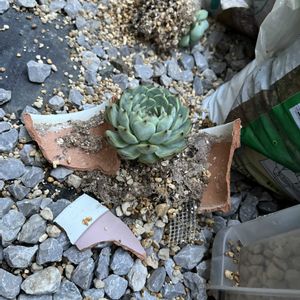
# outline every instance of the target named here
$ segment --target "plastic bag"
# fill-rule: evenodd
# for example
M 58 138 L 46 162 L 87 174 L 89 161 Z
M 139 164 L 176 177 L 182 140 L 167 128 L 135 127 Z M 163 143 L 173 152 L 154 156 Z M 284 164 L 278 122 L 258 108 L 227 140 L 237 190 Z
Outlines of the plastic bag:
M 235 165 L 241 172 L 256 180 L 263 185 L 278 193 L 284 194 L 300 201 L 300 57 L 299 53 L 300 45 L 300 1 L 294 0 L 277 0 L 272 10 L 261 25 L 256 46 L 256 58 L 239 73 L 204 100 L 203 106 L 206 110 L 211 120 L 219 124 L 231 121 L 239 117 L 242 121 L 241 141 L 243 146 L 236 152 Z

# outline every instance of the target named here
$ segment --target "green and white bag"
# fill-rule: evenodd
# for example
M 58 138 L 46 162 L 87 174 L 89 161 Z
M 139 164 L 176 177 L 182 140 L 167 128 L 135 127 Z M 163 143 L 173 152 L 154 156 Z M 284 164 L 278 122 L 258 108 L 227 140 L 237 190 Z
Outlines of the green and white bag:
M 277 0 L 273 9 L 261 25 L 256 47 L 256 58 L 230 81 L 221 86 L 215 93 L 205 99 L 203 105 L 211 120 L 218 124 L 227 123 L 239 117 L 242 122 L 241 139 L 242 147 L 235 152 L 235 166 L 243 173 L 256 180 L 261 184 L 278 193 L 283 194 L 300 201 L 300 0 Z

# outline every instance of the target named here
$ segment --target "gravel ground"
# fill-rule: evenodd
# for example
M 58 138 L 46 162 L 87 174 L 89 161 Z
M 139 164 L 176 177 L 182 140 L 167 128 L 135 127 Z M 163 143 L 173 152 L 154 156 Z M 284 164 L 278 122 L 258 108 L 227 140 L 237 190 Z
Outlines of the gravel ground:
M 209 275 L 211 248 L 214 236 L 220 229 L 253 219 L 261 215 L 281 209 L 281 204 L 266 191 L 235 172 L 232 177 L 232 209 L 228 214 L 216 213 L 197 216 L 197 223 L 200 229 L 193 244 L 168 245 L 166 237 L 169 222 L 179 209 L 178 202 L 168 195 L 177 190 L 176 183 L 162 173 L 169 162 L 162 162 L 155 174 L 155 183 L 166 181 L 165 196 L 158 199 L 144 198 L 142 202 L 136 194 L 132 199 L 122 198 L 120 203 L 105 203 L 128 224 L 146 249 L 147 259 L 143 262 L 124 250 L 108 243 L 99 245 L 91 250 L 79 251 L 71 245 L 66 236 L 53 222 L 54 218 L 82 192 L 82 188 L 87 189 L 86 175 L 60 167 L 53 169 L 43 158 L 36 145 L 28 135 L 22 123 L 21 113 L 0 108 L 0 191 L 0 233 L 1 237 L 0 256 L 2 263 L 0 270 L 0 299 L 45 300 L 84 299 L 88 300 L 111 299 L 214 299 L 207 295 L 206 286 Z M 31 98 L 32 107 L 23 105 L 23 111 L 44 114 L 70 112 L 86 109 L 120 96 L 124 89 L 133 88 L 143 83 L 154 83 L 165 87 L 178 96 L 190 107 L 195 130 L 209 125 L 208 120 L 201 120 L 201 101 L 246 65 L 253 57 L 254 42 L 228 31 L 210 19 L 210 28 L 202 41 L 191 50 L 181 51 L 173 49 L 170 54 L 156 54 L 154 46 L 142 42 L 129 33 L 122 35 L 116 13 L 105 0 L 94 2 L 71 0 L 41 0 L 38 5 L 35 0 L 18 0 L 13 4 L 5 0 L 0 0 L 0 18 L 14 10 L 17 16 L 25 15 L 32 30 L 42 34 L 45 26 L 50 25 L 58 31 L 67 29 L 67 34 L 59 38 L 69 45 L 67 65 L 76 73 L 66 71 L 57 64 L 55 54 L 49 55 L 40 54 L 47 41 L 40 38 L 31 52 L 21 47 L 15 54 L 16 59 L 26 54 L 29 60 L 21 66 L 27 80 L 41 86 L 38 96 Z M 131 168 L 124 164 L 116 180 L 126 190 L 136 179 Z M 0 86 L 7 86 L 10 80 L 16 81 L 4 59 L 0 57 Z M 0 106 L 15 102 L 14 90 L 0 88 Z M 56 87 L 47 84 L 56 73 L 65 78 L 66 84 L 57 83 Z M 9 32 L 12 28 L 2 23 L 1 31 Z M 123 1 L 126 8 L 130 1 Z

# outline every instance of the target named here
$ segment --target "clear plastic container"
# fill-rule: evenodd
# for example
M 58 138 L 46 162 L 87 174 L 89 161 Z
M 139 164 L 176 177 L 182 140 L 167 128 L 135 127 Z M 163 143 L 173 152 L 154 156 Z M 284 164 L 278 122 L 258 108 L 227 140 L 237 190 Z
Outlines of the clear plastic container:
M 218 300 L 276 300 L 280 299 L 289 300 L 300 299 L 300 205 L 299 205 L 235 226 L 227 228 L 219 232 L 215 239 L 212 252 L 211 277 L 209 289 L 213 291 Z M 239 286 L 236 285 L 239 280 Z

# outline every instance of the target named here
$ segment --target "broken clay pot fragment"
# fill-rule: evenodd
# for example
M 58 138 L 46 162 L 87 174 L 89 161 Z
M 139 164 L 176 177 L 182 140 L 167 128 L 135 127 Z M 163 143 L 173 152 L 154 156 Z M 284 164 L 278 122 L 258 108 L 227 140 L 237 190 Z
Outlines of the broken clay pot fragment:
M 234 151 L 240 147 L 240 135 L 241 123 L 240 118 L 230 123 L 202 130 L 201 132 L 207 133 L 211 136 L 216 138 L 216 142 L 212 146 L 209 154 L 208 161 L 210 165 L 209 170 L 210 174 L 210 179 L 206 189 L 202 197 L 199 209 L 200 212 L 220 211 L 227 212 L 230 210 L 230 173 Z
M 144 259 L 146 255 L 145 251 L 138 240 L 127 226 L 127 225 L 111 213 L 108 209 L 93 198 L 85 194 L 83 194 L 61 212 L 54 221 L 65 230 L 72 244 L 75 244 L 79 250 L 82 250 L 93 246 L 101 242 L 112 242 L 132 252 L 141 259 Z
M 88 122 L 93 118 L 99 116 L 103 106 L 97 106 L 97 107 L 75 113 L 52 115 L 43 115 L 25 114 L 24 119 L 25 125 L 27 130 L 31 136 L 38 144 L 43 154 L 47 160 L 56 165 L 61 165 L 73 169 L 86 171 L 99 170 L 108 175 L 114 175 L 119 170 L 120 164 L 120 160 L 115 150 L 104 140 L 98 150 L 94 152 L 88 152 L 79 147 L 66 147 L 62 142 L 67 137 L 73 134 L 76 122 Z M 106 130 L 111 128 L 107 123 L 98 124 L 89 129 L 90 136 L 94 138 L 96 137 L 100 138 L 104 136 Z

